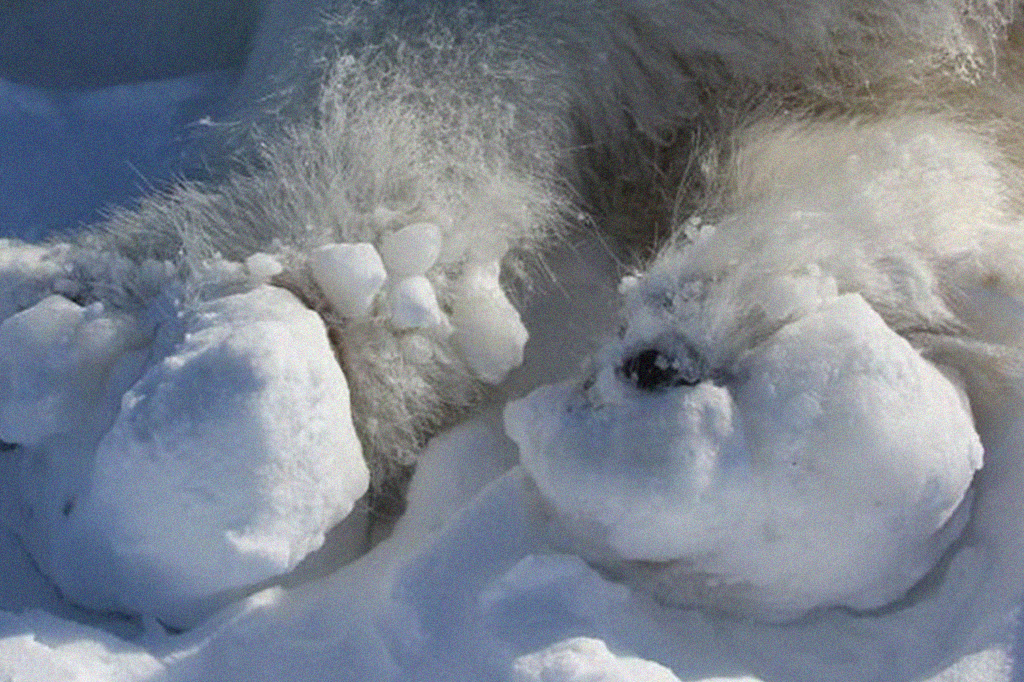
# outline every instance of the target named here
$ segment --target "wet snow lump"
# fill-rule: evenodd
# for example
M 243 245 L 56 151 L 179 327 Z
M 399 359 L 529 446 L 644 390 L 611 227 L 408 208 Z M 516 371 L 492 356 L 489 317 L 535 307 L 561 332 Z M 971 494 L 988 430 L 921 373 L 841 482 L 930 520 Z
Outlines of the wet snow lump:
M 325 532 L 348 515 L 368 487 L 368 472 L 351 419 L 347 383 L 331 349 L 322 320 L 286 290 L 264 284 L 252 290 L 207 301 L 184 314 L 180 335 L 163 355 L 133 320 L 107 312 L 100 304 L 84 308 L 61 296 L 51 296 L 0 324 L 0 367 L 6 380 L 0 384 L 0 433 L 5 441 L 21 444 L 23 537 L 42 571 L 75 603 L 99 610 L 148 614 L 177 627 L 191 626 L 245 589 L 289 572 L 324 541 Z M 165 318 L 165 329 L 178 323 Z
M 672 603 L 718 606 L 774 620 L 792 618 L 818 606 L 842 605 L 864 610 L 893 602 L 929 570 L 964 526 L 971 477 L 982 466 L 982 448 L 962 391 L 900 336 L 857 294 L 837 295 L 744 352 L 713 380 L 697 378 L 691 359 L 664 348 L 664 339 L 688 331 L 638 318 L 626 334 L 634 350 L 623 349 L 621 339 L 596 356 L 594 374 L 586 381 L 545 386 L 506 407 L 506 430 L 519 446 L 522 462 L 545 498 L 596 560 L 617 562 L 629 576 Z

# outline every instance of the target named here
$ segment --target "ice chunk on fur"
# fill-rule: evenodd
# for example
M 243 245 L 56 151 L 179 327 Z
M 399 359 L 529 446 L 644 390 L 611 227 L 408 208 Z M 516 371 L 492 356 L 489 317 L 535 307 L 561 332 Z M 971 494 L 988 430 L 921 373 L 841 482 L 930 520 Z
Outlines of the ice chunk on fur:
M 397 330 L 420 329 L 427 329 L 441 326 L 445 319 L 440 309 L 434 289 L 429 280 L 421 275 L 406 277 L 394 283 L 388 293 L 392 324 Z
M 55 551 L 51 575 L 71 599 L 95 608 L 153 614 L 168 624 L 187 625 L 218 604 L 222 594 L 283 574 L 323 542 L 325 532 L 349 512 L 368 486 L 368 472 L 352 425 L 346 381 L 332 353 L 319 318 L 283 289 L 266 286 L 201 304 L 188 321 L 183 340 L 173 352 L 151 368 L 123 398 L 120 414 L 98 447 L 90 489 L 69 513 L 67 532 Z
M 602 640 L 586 637 L 575 637 L 552 645 L 546 649 L 515 659 L 513 679 L 517 682 L 679 682 L 679 678 L 674 675 L 671 670 L 657 663 L 633 657 L 620 657 L 613 654 Z
M 139 325 L 131 318 L 107 313 L 100 302 L 84 308 L 59 295 L 51 295 L 30 308 L 6 319 L 0 326 L 0 440 L 34 447 L 50 436 L 95 428 L 93 409 L 100 403 L 110 373 L 121 356 L 144 345 L 147 339 Z
M 590 544 L 605 545 L 620 559 L 667 563 L 653 580 L 666 598 L 683 602 L 718 592 L 720 604 L 783 618 L 820 605 L 844 604 L 858 608 L 876 607 L 896 599 L 931 567 L 963 526 L 962 504 L 975 471 L 982 465 L 982 449 L 964 396 L 944 375 L 924 359 L 857 295 L 843 295 L 782 329 L 715 378 L 645 390 L 634 385 L 616 363 L 601 364 L 583 389 L 569 383 L 543 388 L 506 408 L 506 429 L 520 447 L 522 460 L 543 493 L 562 515 L 588 531 Z
M 501 382 L 510 371 L 521 364 L 528 333 L 517 311 L 508 300 L 499 282 L 499 263 L 470 264 L 456 286 L 456 297 L 452 302 L 451 320 L 454 327 L 453 339 L 466 362 L 481 380 L 493 384 Z
M 440 255 L 442 244 L 442 236 L 439 227 L 431 223 L 415 223 L 404 227 L 396 232 L 386 234 L 382 240 L 380 253 L 389 275 L 395 278 L 401 278 L 424 274 L 434 265 Z
M 279 260 L 270 254 L 260 253 L 255 253 L 245 259 L 245 264 L 246 270 L 251 277 L 257 280 L 266 281 L 283 272 L 283 267 Z
M 364 243 L 349 244 L 332 244 L 321 247 L 311 254 L 310 265 L 314 279 L 338 315 L 348 317 L 363 317 L 369 314 L 374 299 L 387 277 L 383 262 L 372 244 Z

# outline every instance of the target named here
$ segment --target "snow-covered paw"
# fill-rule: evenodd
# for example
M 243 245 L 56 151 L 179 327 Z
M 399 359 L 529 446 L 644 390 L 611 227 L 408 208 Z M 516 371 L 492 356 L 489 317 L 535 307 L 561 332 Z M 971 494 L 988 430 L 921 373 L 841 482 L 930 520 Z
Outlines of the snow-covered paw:
M 22 514 L 12 523 L 45 575 L 74 603 L 94 609 L 152 615 L 174 626 L 189 626 L 245 591 L 289 573 L 324 542 L 325 533 L 346 517 L 369 488 L 371 476 L 386 482 L 391 467 L 412 457 L 428 435 L 470 403 L 480 382 L 499 382 L 521 360 L 526 331 L 498 283 L 499 263 L 469 261 L 466 252 L 446 254 L 443 230 L 432 222 L 414 221 L 399 227 L 390 224 L 371 242 L 334 243 L 306 252 L 286 249 L 250 255 L 239 262 L 217 257 L 197 262 L 186 280 L 172 268 L 146 275 L 146 265 L 84 250 L 48 263 L 44 250 L 26 246 L 15 256 L 40 260 L 39 277 L 0 289 L 0 311 L 10 308 L 0 326 L 0 440 L 21 478 L 15 500 L 0 500 Z M 126 286 L 118 304 L 94 301 L 104 286 L 139 281 L 138 297 Z M 316 311 L 310 309 L 309 288 L 289 286 L 298 271 L 314 283 Z M 55 293 L 72 272 L 80 276 L 65 287 L 76 300 Z
M 420 210 L 401 215 L 377 210 L 360 219 L 359 241 L 325 244 L 293 259 L 291 269 L 273 280 L 295 292 L 323 317 L 351 390 L 354 422 L 369 462 L 375 485 L 392 479 L 404 465 L 411 464 L 430 436 L 449 425 L 483 394 L 483 386 L 500 384 L 522 361 L 527 332 L 518 313 L 508 299 L 499 280 L 501 261 L 510 246 L 466 244 L 466 231 L 476 229 L 472 223 L 448 219 L 427 219 Z
M 511 370 L 521 364 L 527 333 L 518 313 L 506 296 L 499 282 L 500 267 L 498 262 L 438 262 L 445 253 L 444 232 L 437 224 L 419 221 L 383 234 L 378 248 L 369 243 L 343 243 L 322 246 L 310 255 L 310 267 L 313 277 L 335 314 L 343 318 L 361 320 L 374 316 L 384 319 L 395 332 L 418 332 L 437 338 L 451 337 L 458 356 L 479 380 L 493 384 L 500 383 Z
M 175 322 L 164 319 L 164 339 L 139 351 L 136 332 L 129 319 L 104 313 L 100 304 L 85 309 L 55 295 L 0 324 L 0 360 L 8 369 L 3 389 L 2 436 L 23 445 L 24 468 L 24 502 L 32 511 L 27 542 L 43 571 L 76 603 L 97 609 L 149 614 L 177 627 L 191 625 L 239 591 L 286 573 L 323 543 L 325 533 L 351 511 L 368 486 L 368 472 L 351 419 L 347 385 L 319 317 L 284 289 L 265 286 L 202 303 L 186 314 L 178 334 L 166 332 Z M 90 405 L 102 416 L 83 424 L 82 405 Z M 34 478 L 41 474 L 59 485 L 44 486 Z M 152 352 L 159 358 L 147 364 L 140 360 Z
M 933 566 L 964 526 L 972 477 L 982 464 L 982 449 L 963 391 L 901 337 L 857 294 L 829 295 L 827 286 L 789 287 L 784 319 L 764 322 L 779 301 L 763 300 L 761 322 L 722 319 L 729 308 L 729 288 L 695 282 L 669 290 L 650 282 L 632 283 L 627 296 L 629 323 L 622 336 L 598 354 L 587 380 L 544 387 L 505 409 L 506 429 L 520 447 L 522 462 L 544 495 L 596 560 L 611 561 L 668 601 L 734 609 L 773 619 L 789 618 L 819 606 L 843 605 L 865 610 L 897 600 Z

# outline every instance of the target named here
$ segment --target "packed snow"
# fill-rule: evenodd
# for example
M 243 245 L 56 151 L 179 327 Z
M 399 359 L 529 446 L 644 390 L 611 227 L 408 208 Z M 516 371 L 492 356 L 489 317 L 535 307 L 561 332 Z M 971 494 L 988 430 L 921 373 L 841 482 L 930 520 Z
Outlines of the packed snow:
M 563 641 L 543 651 L 521 657 L 514 664 L 514 679 L 520 682 L 580 682 L 587 680 L 607 682 L 678 682 L 678 678 L 667 668 L 656 663 L 628 657 L 620 658 L 610 652 L 604 642 L 590 638 L 581 637 Z
M 156 338 L 148 337 L 135 320 L 104 314 L 100 303 L 85 308 L 54 295 L 0 324 L 4 441 L 21 449 L 24 465 L 17 502 L 25 525 L 22 531 L 36 563 L 73 602 L 103 611 L 144 612 L 179 626 L 192 623 L 225 601 L 220 595 L 287 573 L 322 543 L 326 532 L 346 516 L 367 489 L 368 473 L 350 417 L 347 384 L 329 346 L 321 319 L 282 289 L 263 286 L 248 292 L 209 301 L 181 322 L 181 340 L 166 339 L 167 320 Z M 161 345 L 172 345 L 168 353 L 153 361 Z
M 665 576 L 675 568 L 685 577 L 664 596 L 684 602 L 704 599 L 727 604 L 729 592 L 741 607 L 787 619 L 821 605 L 845 605 L 860 609 L 877 608 L 898 598 L 927 572 L 961 531 L 966 518 L 965 494 L 982 462 L 982 449 L 963 394 L 901 338 L 856 294 L 843 295 L 785 327 L 741 359 L 728 378 L 677 365 L 695 362 L 686 356 L 672 364 L 666 328 L 648 339 L 666 348 L 643 371 L 674 377 L 655 391 L 614 364 L 601 365 L 581 389 L 571 382 L 543 388 L 505 408 L 506 429 L 519 446 L 523 465 L 558 511 L 584 530 L 596 550 L 605 545 L 620 560 L 666 563 Z
M 376 242 L 327 243 L 300 254 L 267 249 L 237 262 L 215 258 L 196 278 L 203 291 L 184 290 L 167 263 L 147 262 L 122 306 L 103 302 L 82 281 L 132 267 L 115 255 L 81 253 L 67 244 L 25 244 L 94 221 L 103 210 L 193 171 L 189 131 L 241 95 L 222 66 L 239 66 L 242 54 L 204 61 L 182 48 L 171 79 L 135 82 L 154 64 L 111 64 L 89 90 L 42 87 L 64 76 L 49 63 L 19 71 L 25 84 L 0 79 L 0 514 L 0 679 L 4 682 L 292 682 L 325 680 L 552 682 L 1007 681 L 1024 679 L 1018 618 L 1024 580 L 1024 386 L 1018 357 L 1001 343 L 1024 330 L 1022 303 L 980 285 L 956 302 L 993 343 L 939 340 L 923 354 L 864 296 L 813 264 L 783 273 L 752 267 L 735 278 L 692 278 L 670 253 L 647 272 L 619 280 L 618 264 L 598 240 L 560 243 L 547 257 L 552 274 L 514 306 L 491 248 L 447 271 L 437 267 L 452 246 L 444 218 L 401 222 L 378 206 L 389 231 Z M 410 481 L 402 517 L 374 523 L 369 495 L 370 475 L 354 422 L 349 379 L 331 341 L 329 325 L 380 319 L 411 350 L 425 336 L 446 339 L 475 377 L 495 388 L 489 403 L 426 443 Z M 830 204 L 835 175 L 803 169 L 796 203 L 770 207 L 754 218 L 837 234 L 844 225 L 903 220 L 972 225 L 998 220 L 980 207 L 995 203 L 987 154 L 948 129 L 916 121 L 879 132 L 822 136 L 844 158 L 849 204 Z M 694 219 L 684 235 L 691 260 L 730 263 L 750 242 Z M 884 273 L 929 316 L 948 312 L 920 285 L 933 263 L 915 253 Z M 297 261 L 305 265 L 330 310 L 316 310 L 281 282 Z M 730 304 L 751 274 L 772 273 L 772 285 L 758 291 L 757 319 Z M 849 241 L 812 239 L 807 251 L 843 264 Z M 767 153 L 749 168 L 750 177 L 778 170 Z M 0 48 L 0 68 L 32 45 Z M 950 239 L 938 251 L 988 249 Z M 877 272 L 842 272 L 874 285 Z M 18 19 L 48 26 L 57 14 Z
M 350 417 L 347 383 L 329 347 L 321 319 L 282 289 L 265 287 L 205 303 L 184 325 L 182 342 L 145 372 L 121 399 L 120 411 L 97 447 L 91 480 L 70 509 L 62 510 L 68 528 L 51 531 L 51 570 L 53 579 L 72 600 L 102 610 L 147 613 L 178 627 L 195 623 L 223 593 L 285 574 L 323 543 L 324 534 L 347 515 L 367 489 L 368 473 Z

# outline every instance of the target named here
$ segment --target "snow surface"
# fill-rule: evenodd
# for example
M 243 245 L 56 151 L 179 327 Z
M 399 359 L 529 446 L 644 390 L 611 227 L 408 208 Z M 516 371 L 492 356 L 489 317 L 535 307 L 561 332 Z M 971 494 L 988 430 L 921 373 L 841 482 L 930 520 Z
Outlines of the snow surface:
M 230 88 L 234 76 L 225 72 L 210 72 L 172 80 L 117 85 L 97 90 L 47 90 L 6 81 L 0 72 L 0 235 L 36 240 L 57 233 L 72 231 L 101 218 L 105 208 L 130 202 L 135 197 L 166 185 L 171 180 L 194 171 L 190 145 L 191 131 L 218 111 L 218 102 Z
M 521 657 L 514 663 L 514 679 L 521 682 L 678 682 L 678 678 L 668 669 L 656 663 L 628 657 L 620 658 L 610 652 L 603 641 L 590 638 L 580 637 L 560 642 L 543 651 Z

